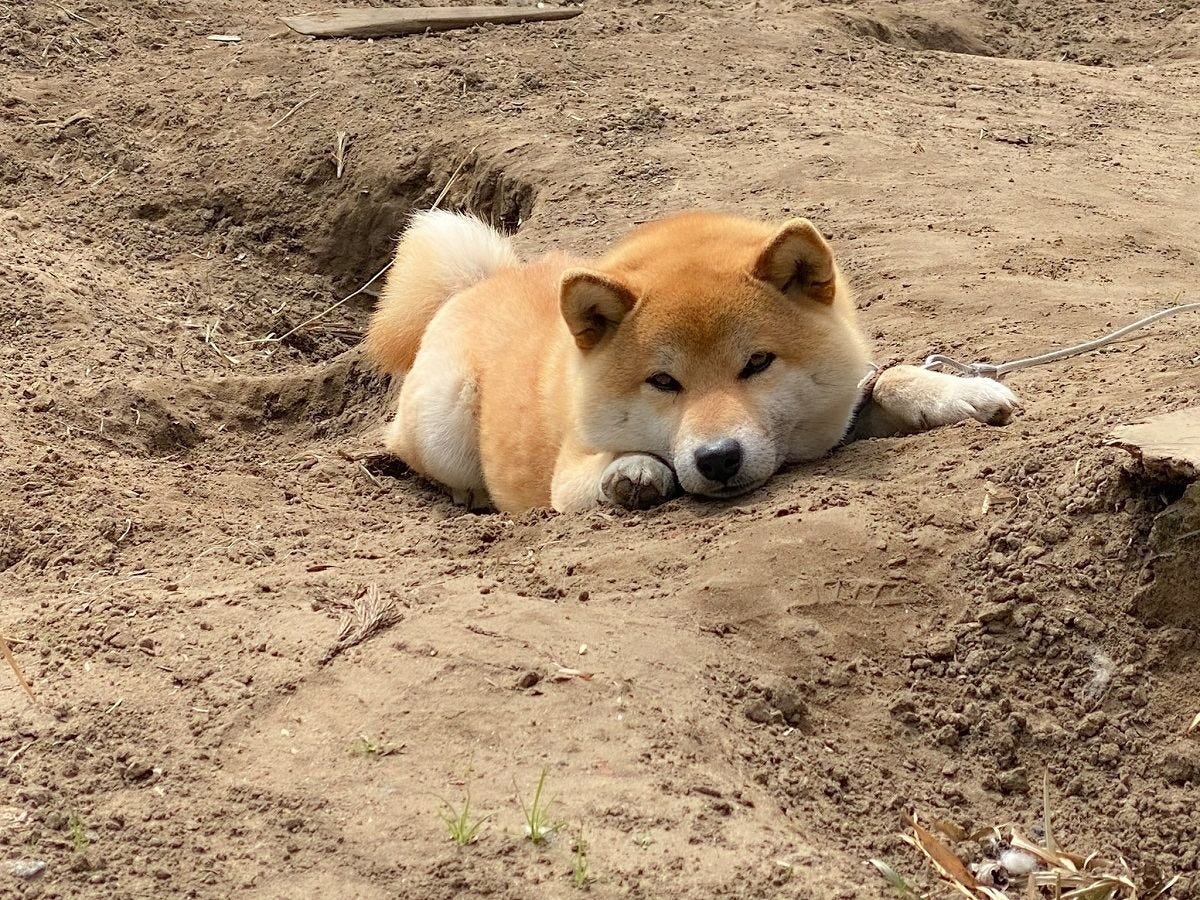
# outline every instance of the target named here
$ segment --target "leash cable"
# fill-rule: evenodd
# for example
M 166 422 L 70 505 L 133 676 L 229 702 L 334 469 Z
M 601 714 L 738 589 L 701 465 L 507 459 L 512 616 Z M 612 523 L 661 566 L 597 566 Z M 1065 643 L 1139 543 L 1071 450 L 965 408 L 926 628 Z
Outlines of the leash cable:
M 935 354 L 928 357 L 922 367 L 926 369 L 933 369 L 940 366 L 952 370 L 961 375 L 992 378 L 998 380 L 1005 374 L 1065 359 L 1095 350 L 1114 342 L 1128 334 L 1146 327 L 1155 322 L 1183 312 L 1200 310 L 1200 301 L 1170 307 L 1138 320 L 1106 335 L 1086 342 L 1034 356 L 999 364 L 979 362 L 964 364 L 946 355 Z

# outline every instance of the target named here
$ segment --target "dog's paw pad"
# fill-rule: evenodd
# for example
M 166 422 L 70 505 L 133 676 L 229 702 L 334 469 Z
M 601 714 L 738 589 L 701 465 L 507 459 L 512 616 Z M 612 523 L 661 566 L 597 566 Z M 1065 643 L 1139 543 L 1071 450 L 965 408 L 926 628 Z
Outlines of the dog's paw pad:
M 601 489 L 605 498 L 611 503 L 629 509 L 647 509 L 663 502 L 673 494 L 675 483 L 674 471 L 665 463 L 656 457 L 646 454 L 627 454 L 616 459 L 606 468 L 601 479 Z

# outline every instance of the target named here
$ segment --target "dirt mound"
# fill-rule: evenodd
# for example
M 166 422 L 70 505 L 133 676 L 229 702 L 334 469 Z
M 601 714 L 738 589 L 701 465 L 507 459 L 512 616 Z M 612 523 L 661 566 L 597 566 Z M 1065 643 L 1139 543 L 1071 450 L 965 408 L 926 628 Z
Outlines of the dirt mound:
M 935 2 L 814 4 L 595 0 L 573 21 L 357 42 L 304 40 L 281 28 L 291 2 L 0 3 L 0 626 L 36 688 L 37 704 L 0 677 L 0 895 L 32 897 L 570 897 L 581 880 L 594 897 L 888 897 L 870 858 L 882 858 L 925 888 L 923 862 L 894 836 L 907 809 L 967 826 L 1015 821 L 1036 832 L 1042 772 L 1051 773 L 1058 839 L 1074 850 L 1123 854 L 1136 867 L 1200 875 L 1200 825 L 1193 813 L 1200 638 L 1190 604 L 1195 495 L 1148 481 L 1105 441 L 1114 426 L 1194 403 L 1200 320 L 1183 316 L 1073 363 L 1011 378 L 1026 411 L 1008 428 L 968 427 L 847 447 L 731 504 L 680 499 L 649 513 L 470 515 L 377 449 L 390 386 L 363 367 L 356 349 L 373 303 L 369 292 L 341 302 L 384 264 L 393 237 L 413 208 L 472 209 L 511 233 L 521 250 L 598 252 L 630 225 L 688 206 L 718 207 L 773 218 L 807 214 L 829 234 L 854 281 L 878 357 L 1006 360 L 1101 333 L 1194 291 L 1199 69 L 1186 59 L 1197 20 L 1188 4 Z M 323 663 L 357 598 L 374 588 L 397 624 Z M 544 770 L 554 837 L 534 847 L 521 814 Z M 440 815 L 469 799 L 482 824 L 475 844 L 454 845 Z
M 1045 4 L 1013 0 L 923 0 L 919 2 L 845 4 L 845 8 L 821 10 L 820 15 L 844 33 L 915 51 L 936 51 L 1093 65 L 1115 66 L 1178 59 L 1195 59 L 1200 12 L 1187 0 L 1144 6 L 1133 4 L 1058 3 L 1051 12 Z
M 870 12 L 853 9 L 827 12 L 827 16 L 835 25 L 849 34 L 874 40 L 908 50 L 924 50 L 992 56 L 997 53 L 983 36 L 987 30 L 987 21 L 977 13 L 969 25 L 963 23 L 961 8 L 940 17 L 923 11 L 921 15 L 890 4 L 884 7 L 872 7 Z
M 276 375 L 187 378 L 158 377 L 133 379 L 127 383 L 112 382 L 82 398 L 75 416 L 83 428 L 99 419 L 101 426 L 95 433 L 129 450 L 160 454 L 196 447 L 200 442 L 228 430 L 254 431 L 261 439 L 295 430 L 307 437 L 344 436 L 355 430 L 368 431 L 375 429 L 384 412 L 386 380 L 375 374 L 357 349 L 308 369 Z

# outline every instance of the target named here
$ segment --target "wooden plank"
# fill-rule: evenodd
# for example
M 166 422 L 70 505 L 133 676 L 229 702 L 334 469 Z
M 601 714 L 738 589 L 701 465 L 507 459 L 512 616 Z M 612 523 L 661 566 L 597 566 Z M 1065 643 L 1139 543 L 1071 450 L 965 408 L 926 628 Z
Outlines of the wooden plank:
M 350 9 L 304 14 L 282 19 L 288 27 L 302 34 L 322 38 L 335 37 L 372 38 L 457 29 L 483 24 L 517 24 L 525 22 L 554 21 L 572 18 L 583 12 L 581 8 L 478 7 L 405 8 L 374 8 Z
M 1200 478 L 1200 407 L 1192 407 L 1175 412 L 1156 416 L 1140 424 L 1121 426 L 1115 429 L 1109 444 L 1123 448 L 1141 460 L 1149 471 L 1162 476 L 1187 479 Z

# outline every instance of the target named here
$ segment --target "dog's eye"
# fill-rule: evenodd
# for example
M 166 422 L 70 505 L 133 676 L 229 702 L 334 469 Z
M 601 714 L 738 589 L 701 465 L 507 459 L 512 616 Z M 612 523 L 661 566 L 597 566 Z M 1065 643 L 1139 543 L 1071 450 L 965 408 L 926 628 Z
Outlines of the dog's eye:
M 775 359 L 775 354 L 760 351 L 752 354 L 742 371 L 739 373 L 739 377 L 743 379 L 748 378 L 769 368 Z
M 671 393 L 677 393 L 682 391 L 682 386 L 675 378 L 668 374 L 663 372 L 652 374 L 645 382 L 660 391 Z

